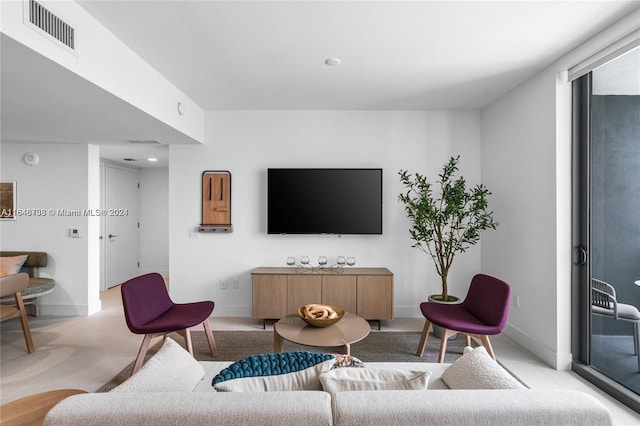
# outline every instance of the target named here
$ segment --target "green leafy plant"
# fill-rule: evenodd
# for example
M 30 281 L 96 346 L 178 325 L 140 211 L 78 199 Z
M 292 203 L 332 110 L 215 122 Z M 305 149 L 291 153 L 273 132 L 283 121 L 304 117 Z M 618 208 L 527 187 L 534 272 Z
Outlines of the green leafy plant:
M 488 211 L 487 197 L 492 193 L 482 184 L 468 189 L 464 177 L 456 177 L 460 155 L 450 159 L 443 167 L 438 179 L 440 194 L 434 197 L 432 185 L 425 176 L 418 173 L 412 174 L 405 170 L 398 171 L 400 179 L 407 191 L 399 195 L 399 201 L 403 203 L 407 214 L 412 223 L 409 232 L 414 243 L 412 246 L 430 255 L 441 278 L 442 288 L 441 301 L 449 301 L 447 278 L 456 254 L 464 252 L 479 241 L 481 231 L 488 229 L 495 229 L 499 224 L 493 220 L 493 211 Z

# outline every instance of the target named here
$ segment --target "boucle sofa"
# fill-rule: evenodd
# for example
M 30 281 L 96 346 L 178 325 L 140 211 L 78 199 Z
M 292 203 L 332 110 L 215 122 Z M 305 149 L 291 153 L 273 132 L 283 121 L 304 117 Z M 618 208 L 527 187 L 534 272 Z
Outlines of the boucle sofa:
M 202 362 L 190 361 L 172 348 L 164 349 L 176 342 L 166 344 L 136 374 L 110 392 L 75 395 L 64 400 L 53 408 L 45 418 L 44 425 L 105 425 L 109 424 L 144 425 L 341 425 L 532 425 L 611 425 L 612 418 L 607 408 L 595 398 L 581 392 L 564 390 L 533 390 L 509 381 L 514 379 L 495 362 L 478 375 L 469 379 L 463 387 L 478 387 L 493 383 L 497 376 L 507 374 L 495 382 L 513 389 L 450 389 L 447 382 L 459 387 L 463 377 L 479 364 L 468 360 L 483 359 L 482 348 L 471 351 L 452 364 L 406 363 L 366 363 L 365 368 L 347 367 L 322 371 L 319 376 L 328 380 L 347 378 L 347 388 L 366 389 L 372 382 L 377 390 L 320 390 L 317 377 L 307 372 L 319 368 L 320 364 L 291 374 L 306 374 L 304 386 L 314 390 L 219 392 L 211 386 L 212 380 L 233 363 L 227 362 Z M 262 379 L 258 377 L 241 377 L 230 381 L 242 383 L 246 380 L 254 386 Z M 427 382 L 426 390 L 402 390 L 409 381 L 411 389 L 423 389 Z M 286 384 L 294 388 L 302 385 L 296 381 Z M 396 388 L 397 378 L 407 379 Z M 360 385 L 373 377 L 367 386 Z

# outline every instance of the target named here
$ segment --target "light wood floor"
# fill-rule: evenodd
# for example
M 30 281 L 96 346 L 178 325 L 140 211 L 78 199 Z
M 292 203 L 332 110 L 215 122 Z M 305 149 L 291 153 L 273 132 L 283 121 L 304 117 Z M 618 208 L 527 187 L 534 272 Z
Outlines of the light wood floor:
M 36 351 L 27 355 L 18 319 L 1 323 L 0 357 L 0 404 L 39 392 L 64 388 L 73 388 L 94 391 L 113 377 L 135 358 L 141 338 L 129 332 L 124 321 L 119 288 L 115 288 L 101 294 L 103 309 L 98 313 L 88 317 L 29 317 Z M 640 425 L 640 415 L 629 409 L 595 388 L 572 372 L 555 370 L 545 364 L 504 335 L 491 338 L 494 350 L 500 362 L 532 388 L 559 388 L 580 390 L 596 396 L 612 410 L 616 425 Z M 222 318 L 214 316 L 210 321 L 215 335 L 215 330 L 262 330 L 262 323 L 248 318 Z M 423 319 L 405 318 L 382 322 L 383 331 L 422 331 Z

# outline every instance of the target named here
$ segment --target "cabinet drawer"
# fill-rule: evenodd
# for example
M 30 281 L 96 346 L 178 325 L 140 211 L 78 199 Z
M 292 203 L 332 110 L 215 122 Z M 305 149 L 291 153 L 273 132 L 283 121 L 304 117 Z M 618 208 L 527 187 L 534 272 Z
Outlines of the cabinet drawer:
M 322 276 L 322 303 L 336 306 L 341 308 L 350 313 L 356 314 L 357 310 L 356 296 L 357 284 L 356 276 L 327 276 Z
M 366 319 L 392 319 L 393 315 L 393 280 L 391 276 L 357 276 L 357 315 Z
M 278 319 L 287 315 L 287 283 L 286 276 L 280 275 L 254 275 L 252 278 L 252 317 L 264 319 Z
M 299 274 L 301 275 L 291 275 L 287 276 L 287 314 L 295 313 L 300 306 L 312 303 L 321 303 L 322 297 L 322 291 L 321 276 L 309 275 Z

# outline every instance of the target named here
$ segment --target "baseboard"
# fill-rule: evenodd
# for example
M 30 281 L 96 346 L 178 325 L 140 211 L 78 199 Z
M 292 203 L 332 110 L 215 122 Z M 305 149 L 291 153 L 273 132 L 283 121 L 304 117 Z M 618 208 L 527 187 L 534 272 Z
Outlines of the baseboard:
M 394 318 L 423 318 L 421 311 L 417 305 L 412 305 L 408 306 L 394 306 Z
M 571 370 L 572 357 L 571 354 L 561 354 L 544 345 L 534 340 L 520 330 L 508 324 L 504 332 L 504 333 L 517 343 L 549 365 L 557 370 Z
M 251 317 L 251 306 L 245 305 L 227 306 L 229 305 L 221 306 L 220 307 L 217 303 L 211 316 L 216 317 Z
M 39 303 L 37 309 L 37 315 L 39 316 L 43 315 L 54 316 L 89 316 L 102 310 L 102 302 L 99 300 L 87 305 L 71 305 L 49 304 Z

